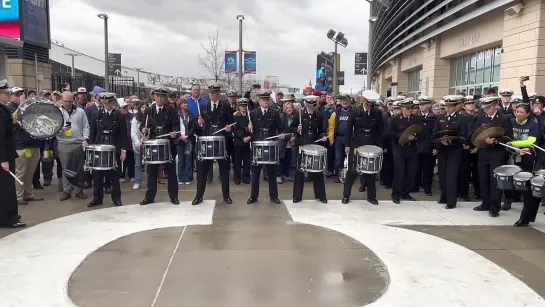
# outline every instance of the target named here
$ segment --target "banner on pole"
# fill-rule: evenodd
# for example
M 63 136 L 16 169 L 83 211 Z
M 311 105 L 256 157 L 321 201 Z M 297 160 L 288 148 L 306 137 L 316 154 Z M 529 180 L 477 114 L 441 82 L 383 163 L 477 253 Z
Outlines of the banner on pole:
M 235 73 L 238 71 L 237 66 L 237 51 L 225 51 L 225 61 L 224 59 L 225 65 L 225 73 Z
M 256 52 L 254 51 L 245 51 L 244 54 L 244 73 L 249 74 L 255 74 L 256 72 Z

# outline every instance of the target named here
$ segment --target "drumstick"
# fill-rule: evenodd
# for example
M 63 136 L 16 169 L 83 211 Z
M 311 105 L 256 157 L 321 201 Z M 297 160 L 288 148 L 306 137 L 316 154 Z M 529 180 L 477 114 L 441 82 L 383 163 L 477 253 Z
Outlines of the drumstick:
M 278 138 L 283 134 L 281 134 L 274 136 L 265 138 L 265 140 L 273 139 Z
M 145 128 L 148 128 L 148 122 L 149 114 L 147 114 L 146 117 Z
M 17 178 L 12 172 L 8 170 L 9 174 L 21 185 L 24 185 L 24 183 Z
M 545 152 L 545 149 L 536 145 L 532 144 L 533 147 L 544 152 Z
M 226 128 L 227 127 L 223 128 L 211 134 L 213 134 L 213 135 L 223 131 L 226 129 Z M 235 123 L 227 125 L 230 127 L 231 127 L 237 124 Z
M 166 134 L 160 135 L 155 138 L 158 138 L 165 137 L 170 135 L 170 133 L 168 133 Z M 181 133 L 179 131 L 175 131 L 176 134 Z
M 506 144 L 499 142 L 497 143 L 505 147 L 513 150 L 517 152 L 521 151 L 520 150 L 520 149 Z

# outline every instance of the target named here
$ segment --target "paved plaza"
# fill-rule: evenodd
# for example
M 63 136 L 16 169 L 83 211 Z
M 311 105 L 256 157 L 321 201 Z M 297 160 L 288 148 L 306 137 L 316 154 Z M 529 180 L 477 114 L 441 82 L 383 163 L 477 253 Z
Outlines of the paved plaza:
M 53 186 L 36 193 L 47 200 L 21 207 L 21 214 L 30 227 L 19 231 L 0 230 L 0 284 L 1 306 L 34 307 L 90 307 L 123 306 L 139 307 L 200 306 L 250 307 L 413 306 L 545 306 L 545 216 L 540 212 L 534 227 L 512 228 L 520 213 L 520 203 L 494 220 L 485 213 L 471 211 L 477 203 L 460 203 L 456 210 L 446 210 L 432 198 L 419 193 L 413 195 L 418 201 L 396 205 L 389 201 L 389 190 L 379 190 L 379 207 L 364 202 L 365 196 L 354 187 L 352 203 L 341 205 L 341 186 L 327 180 L 328 205 L 313 200 L 311 183 L 306 184 L 304 201 L 295 205 L 291 201 L 291 182 L 279 185 L 282 205 L 269 204 L 266 185 L 262 183 L 261 198 L 257 204 L 247 205 L 249 185 L 232 186 L 233 205 L 222 203 L 220 189 L 217 183 L 208 187 L 204 203 L 198 206 L 189 205 L 195 194 L 195 185 L 180 186 L 180 206 L 169 205 L 166 191 L 159 191 L 156 205 L 137 206 L 145 191 L 131 191 L 131 184 L 122 184 L 124 206 L 116 208 L 104 206 L 89 211 L 84 200 L 59 201 Z

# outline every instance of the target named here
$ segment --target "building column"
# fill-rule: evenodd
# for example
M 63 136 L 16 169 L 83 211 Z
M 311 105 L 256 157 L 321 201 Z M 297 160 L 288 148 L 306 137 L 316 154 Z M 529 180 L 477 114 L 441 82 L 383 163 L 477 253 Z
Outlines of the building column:
M 401 58 L 396 58 L 390 62 L 387 66 L 391 71 L 391 82 L 395 83 L 397 82 L 397 86 L 392 87 L 392 95 L 396 97 L 398 92 L 403 92 L 403 94 L 407 93 L 408 89 L 408 73 L 401 71 Z M 386 83 L 386 88 L 388 85 Z
M 519 78 L 522 76 L 529 76 L 530 80 L 525 83 L 529 92 L 543 91 L 543 84 L 545 84 L 545 0 L 525 0 L 523 8 L 518 15 L 512 16 L 504 15 L 503 44 L 503 49 L 501 67 L 500 89 L 512 89 L 516 92 L 519 92 Z
M 422 95 L 430 96 L 436 101 L 441 100 L 443 96 L 448 95 L 449 90 L 450 68 L 450 59 L 442 59 L 440 56 L 440 38 L 436 36 L 430 43 L 420 46 L 423 50 L 422 75 L 422 80 L 421 89 Z
M 46 90 L 52 90 L 51 69 L 51 65 L 48 63 L 37 62 L 28 60 L 18 59 L 8 59 L 7 63 L 8 63 L 9 74 L 8 79 L 9 85 L 29 89 L 33 89 L 37 91 Z

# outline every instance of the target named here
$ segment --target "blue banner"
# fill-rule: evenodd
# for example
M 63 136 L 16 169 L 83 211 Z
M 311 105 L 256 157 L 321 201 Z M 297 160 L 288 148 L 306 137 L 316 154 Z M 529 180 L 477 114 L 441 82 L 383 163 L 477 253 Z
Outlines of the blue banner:
M 225 51 L 225 61 L 224 59 L 225 65 L 225 73 L 235 73 L 238 71 L 237 66 L 237 59 L 238 59 L 237 55 L 237 51 Z
M 24 0 L 22 3 L 22 29 L 21 31 L 23 36 L 22 39 L 23 41 L 49 47 L 50 43 L 49 26 L 49 15 L 48 11 L 49 9 L 48 0 Z
M 255 74 L 256 72 L 256 52 L 254 51 L 245 51 L 244 54 L 244 73 L 249 74 Z
M 0 1 L 0 22 L 11 21 L 19 21 L 19 0 L 7 0 L 3 1 Z

